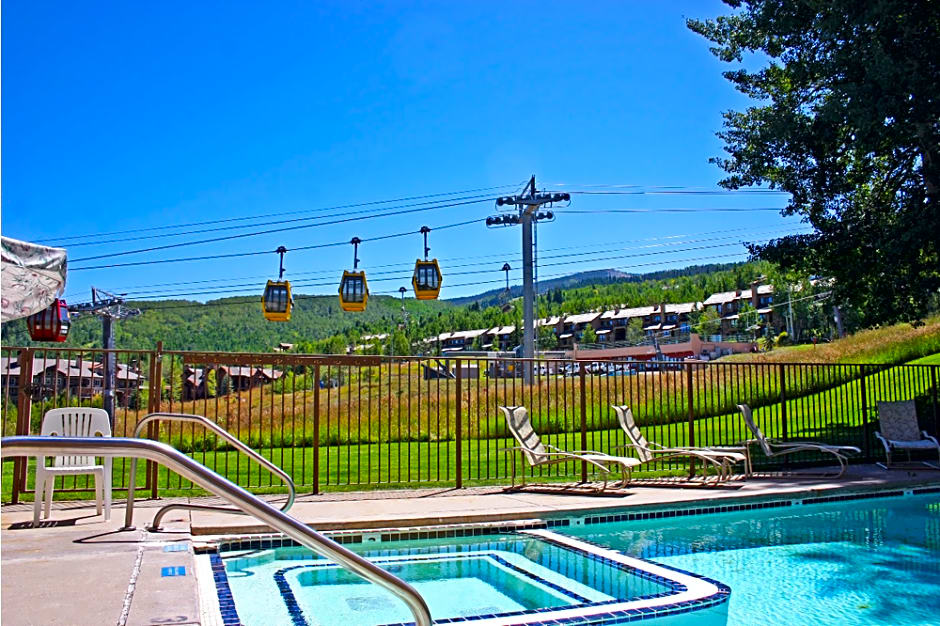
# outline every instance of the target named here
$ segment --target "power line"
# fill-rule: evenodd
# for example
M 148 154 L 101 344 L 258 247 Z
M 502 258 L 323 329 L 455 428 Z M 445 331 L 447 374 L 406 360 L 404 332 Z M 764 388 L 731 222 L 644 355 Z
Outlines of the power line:
M 368 213 L 371 209 L 357 211 L 346 211 L 321 216 L 297 218 L 239 225 L 214 228 L 201 228 L 197 230 L 133 237 L 71 244 L 71 248 L 83 246 L 94 246 L 131 241 L 160 238 L 177 237 L 194 234 L 201 234 L 211 232 L 216 232 L 283 224 L 303 222 L 326 219 L 332 217 L 336 217 Z M 475 200 L 482 203 L 492 200 L 493 196 L 466 196 L 454 200 L 454 204 L 447 206 L 458 206 L 457 202 Z M 438 202 L 422 202 L 414 204 L 404 205 L 395 208 L 407 208 L 434 205 L 428 207 L 428 211 L 437 208 Z M 177 245 L 191 245 L 185 242 Z
M 677 240 L 681 238 L 750 231 L 743 236 L 773 233 L 790 233 L 792 229 L 780 227 L 770 229 L 754 230 L 749 226 L 729 229 L 677 234 L 626 240 L 612 241 L 547 248 L 541 252 L 548 252 L 603 247 L 657 241 Z M 230 282 L 238 280 L 263 279 L 269 278 L 269 274 L 237 277 L 236 279 L 222 278 L 152 284 L 143 286 L 139 285 L 125 287 L 115 291 L 124 291 L 144 288 L 225 282 Z M 519 261 L 513 256 L 516 252 L 504 252 L 489 254 L 439 258 L 442 263 L 447 262 L 449 267 L 466 267 L 472 264 L 454 265 L 448 263 L 455 261 L 490 259 L 505 259 Z M 369 271 L 376 269 L 411 267 L 411 262 L 380 264 L 363 266 Z M 344 268 L 336 268 L 328 270 L 319 270 L 308 272 L 292 272 L 292 276 L 322 275 L 342 272 Z M 264 254 L 270 253 L 265 250 Z
M 696 213 L 719 212 L 766 212 L 770 211 L 777 212 L 782 211 L 784 207 L 704 207 L 702 208 L 626 208 L 604 209 L 558 209 L 554 213 L 563 214 L 604 214 L 649 213 Z
M 679 240 L 668 237 L 658 238 L 669 240 L 664 242 L 648 244 L 637 247 L 593 249 L 587 252 L 568 253 L 562 254 L 543 256 L 542 260 L 549 259 L 574 258 L 608 253 L 618 250 L 647 250 L 655 248 L 669 247 L 714 241 L 723 241 L 735 238 L 735 242 L 725 245 L 737 245 L 745 235 L 737 234 L 729 236 Z M 222 279 L 226 284 L 200 291 L 187 292 L 181 293 L 154 292 L 151 287 L 164 286 L 181 286 L 201 284 L 219 281 L 181 281 L 159 285 L 150 285 L 144 293 L 150 294 L 146 297 L 168 297 L 180 295 L 205 295 L 235 288 L 254 288 L 256 283 L 234 282 L 249 280 L 253 277 L 232 278 Z M 391 274 L 397 275 L 404 268 L 411 267 L 412 263 L 398 263 L 364 267 L 371 276 L 385 276 Z M 291 281 L 294 286 L 315 286 L 308 281 L 298 281 L 293 277 L 300 276 L 327 276 L 343 271 L 342 268 L 327 270 L 320 270 L 309 272 L 293 273 Z M 479 267 L 480 262 L 473 263 L 451 264 L 447 265 L 448 275 L 460 275 L 451 270 L 460 268 Z M 770 232 L 779 232 L 783 229 L 769 229 L 761 231 L 755 231 L 747 234 L 752 235 L 764 234 Z M 130 290 L 124 291 L 122 295 L 133 296 L 142 292 L 136 291 Z M 687 251 L 679 249 L 658 252 L 657 254 L 671 253 Z M 629 240 L 619 242 L 610 242 L 602 245 L 609 245 L 631 243 Z M 373 272 L 375 268 L 398 268 L 394 270 Z M 549 248 L 549 250 L 566 250 L 578 247 Z M 503 254 L 485 258 L 497 258 L 504 259 L 507 255 Z M 510 257 L 510 261 L 518 262 L 518 258 Z M 719 233 L 723 231 L 710 231 L 710 233 Z M 258 275 L 259 280 L 266 277 Z M 626 258 L 619 256 L 615 258 Z M 587 259 L 589 261 L 598 259 Z
M 491 187 L 485 187 L 465 190 L 413 196 L 391 199 L 371 201 L 311 209 L 264 214 L 259 217 L 271 217 L 330 211 L 335 210 L 404 202 L 487 191 L 492 191 L 515 186 L 515 184 L 505 184 Z M 50 241 L 63 242 L 73 240 L 125 234 L 157 231 L 198 226 L 211 225 L 258 219 L 259 215 L 255 214 L 250 216 L 216 219 L 209 221 L 197 222 L 108 232 L 68 236 L 63 238 L 56 238 L 36 239 L 38 243 Z
M 260 251 L 233 253 L 213 255 L 207 255 L 196 257 L 189 257 L 132 262 L 115 264 L 107 264 L 75 268 L 70 268 L 70 271 L 77 271 L 134 266 L 215 259 L 252 256 L 270 254 L 275 251 L 269 250 Z M 349 245 L 349 241 L 340 241 L 336 242 L 289 248 L 289 251 L 299 251 Z M 412 235 L 419 231 L 409 231 L 405 232 L 362 239 L 361 242 L 381 240 Z M 441 226 L 433 227 L 436 231 L 486 221 L 481 218 Z
M 234 297 L 244 297 L 253 299 L 237 302 L 211 302 L 203 303 L 195 302 L 178 305 L 148 307 L 142 298 L 129 299 L 133 302 L 138 303 L 147 310 L 157 310 L 187 308 L 194 308 L 204 306 L 236 306 L 248 304 L 258 306 L 258 301 L 250 294 L 230 296 Z M 732 253 L 703 257 L 676 259 L 628 265 L 621 265 L 616 269 L 634 269 L 653 266 L 660 266 L 664 263 L 692 263 L 702 261 L 713 261 L 717 259 L 724 259 L 739 258 L 742 253 Z M 503 278 L 486 281 L 476 280 L 468 283 L 448 284 L 441 285 L 442 290 L 475 285 L 502 283 Z M 334 297 L 330 294 L 294 295 L 295 301 L 315 298 Z M 387 282 L 405 280 L 411 276 L 401 276 L 397 277 L 377 279 L 370 282 Z M 495 273 L 502 270 L 487 269 L 474 272 L 459 273 L 458 275 Z M 544 281 L 571 275 L 566 272 L 543 277 Z M 397 297 L 397 292 L 372 292 L 372 295 L 387 295 Z M 330 286 L 339 285 L 336 281 L 305 286 Z
M 115 252 L 76 259 L 72 262 L 81 262 L 157 251 L 207 243 L 212 243 L 281 232 L 292 231 L 384 217 L 392 217 L 407 214 L 484 202 L 491 200 L 489 199 L 451 203 L 405 210 L 399 210 L 383 213 L 345 218 L 313 224 L 294 226 L 243 233 L 194 241 L 178 243 L 126 251 Z

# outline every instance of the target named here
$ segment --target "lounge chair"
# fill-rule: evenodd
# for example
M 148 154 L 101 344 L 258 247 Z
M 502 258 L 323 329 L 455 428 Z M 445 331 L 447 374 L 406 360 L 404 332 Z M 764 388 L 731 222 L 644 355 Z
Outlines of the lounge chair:
M 925 431 L 919 429 L 916 412 L 916 403 L 912 401 L 878 402 L 878 408 L 880 431 L 875 433 L 876 438 L 881 441 L 885 449 L 886 457 L 886 463 L 880 465 L 886 469 L 898 466 L 893 463 L 892 456 L 893 452 L 900 450 L 907 452 L 908 464 L 911 460 L 910 451 L 936 451 L 940 461 L 940 443 Z M 940 469 L 940 466 L 925 462 L 920 463 L 934 469 Z
M 606 489 L 612 466 L 619 466 L 621 470 L 621 483 L 617 486 L 623 486 L 629 481 L 631 469 L 640 464 L 639 460 L 631 457 L 611 456 L 597 451 L 564 451 L 553 446 L 542 443 L 539 436 L 532 427 L 526 408 L 522 406 L 498 406 L 504 415 L 509 431 L 519 445 L 514 447 L 501 449 L 500 451 L 510 453 L 519 451 L 531 467 L 575 461 L 583 461 L 594 466 L 603 474 L 603 484 L 599 491 Z M 514 461 L 512 467 L 512 484 L 511 489 L 515 489 L 516 470 Z M 525 472 L 523 472 L 520 488 L 525 486 Z
M 707 471 L 710 466 L 716 470 L 716 483 L 727 479 L 731 474 L 731 465 L 739 462 L 745 464 L 745 472 L 749 469 L 747 456 L 743 453 L 747 447 L 742 447 L 739 452 L 729 449 L 687 448 L 667 448 L 655 443 L 649 442 L 635 422 L 631 408 L 625 405 L 611 405 L 617 417 L 619 423 L 631 443 L 619 447 L 628 447 L 634 449 L 642 463 L 650 463 L 654 461 L 680 457 L 685 457 L 702 461 L 703 478 L 707 481 Z
M 95 478 L 96 506 L 97 514 L 102 514 L 102 498 L 104 502 L 105 521 L 110 521 L 112 485 L 112 458 L 105 457 L 102 465 L 96 464 L 94 456 L 54 456 L 52 466 L 45 466 L 46 457 L 37 457 L 36 465 L 33 526 L 39 526 L 41 503 L 45 500 L 45 518 L 49 518 L 54 485 L 56 476 L 67 475 L 93 474 Z M 40 436 L 88 437 L 101 436 L 111 437 L 112 433 L 108 413 L 102 409 L 77 407 L 67 407 L 47 411 L 43 417 Z
M 833 455 L 840 465 L 840 471 L 836 474 L 824 474 L 827 476 L 838 477 L 843 475 L 846 469 L 848 454 L 859 454 L 862 450 L 853 446 L 838 446 L 805 441 L 783 441 L 766 438 L 755 422 L 750 407 L 746 404 L 740 404 L 736 406 L 741 412 L 747 426 L 755 438 L 746 442 L 747 445 L 758 443 L 764 454 L 770 458 L 801 452 L 819 452 Z

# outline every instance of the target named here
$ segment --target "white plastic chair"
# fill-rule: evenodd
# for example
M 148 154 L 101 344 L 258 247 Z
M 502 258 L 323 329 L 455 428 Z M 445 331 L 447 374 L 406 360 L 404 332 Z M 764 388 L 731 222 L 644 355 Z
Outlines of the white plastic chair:
M 34 517 L 33 526 L 39 525 L 41 500 L 45 499 L 45 517 L 49 519 L 54 485 L 56 476 L 90 474 L 95 475 L 96 508 L 99 515 L 102 511 L 102 498 L 104 502 L 105 520 L 110 520 L 111 500 L 112 461 L 110 457 L 105 457 L 102 465 L 97 465 L 94 456 L 72 456 L 54 456 L 52 465 L 46 467 L 46 457 L 37 457 L 35 483 Z M 49 410 L 42 419 L 41 436 L 88 437 L 101 436 L 110 437 L 112 433 L 108 413 L 102 409 L 78 407 L 68 407 Z

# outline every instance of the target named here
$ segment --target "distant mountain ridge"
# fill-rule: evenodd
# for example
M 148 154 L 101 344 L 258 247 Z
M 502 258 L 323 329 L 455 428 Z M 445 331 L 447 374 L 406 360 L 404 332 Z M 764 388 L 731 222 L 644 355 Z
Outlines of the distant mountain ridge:
M 657 280 L 702 274 L 731 269 L 737 265 L 732 263 L 711 264 L 640 274 L 627 273 L 613 268 L 580 272 L 557 278 L 538 282 L 538 293 L 543 294 L 554 289 L 574 289 L 599 284 L 607 284 L 623 282 L 640 282 L 648 280 Z M 506 288 L 489 290 L 475 295 L 450 299 L 446 301 L 459 306 L 477 303 L 482 307 L 498 304 Z M 510 299 L 522 297 L 522 285 L 510 286 Z
M 568 289 L 586 286 L 591 284 L 619 282 L 637 279 L 637 275 L 625 273 L 615 269 L 605 269 L 580 272 L 557 278 L 538 282 L 538 290 L 540 294 L 553 289 Z M 470 296 L 448 299 L 448 301 L 456 305 L 462 305 L 478 303 L 482 306 L 488 306 L 496 303 L 505 291 L 505 288 L 498 288 Z M 522 297 L 522 285 L 515 285 L 510 287 L 510 298 Z

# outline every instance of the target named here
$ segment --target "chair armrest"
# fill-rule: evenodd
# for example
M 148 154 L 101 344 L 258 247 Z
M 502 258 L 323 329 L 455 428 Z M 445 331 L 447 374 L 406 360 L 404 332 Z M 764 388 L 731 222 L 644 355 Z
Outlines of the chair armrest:
M 921 431 L 924 438 L 931 441 L 936 445 L 940 446 L 940 444 L 936 438 L 928 434 L 929 433 L 925 430 Z

